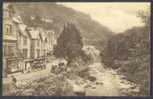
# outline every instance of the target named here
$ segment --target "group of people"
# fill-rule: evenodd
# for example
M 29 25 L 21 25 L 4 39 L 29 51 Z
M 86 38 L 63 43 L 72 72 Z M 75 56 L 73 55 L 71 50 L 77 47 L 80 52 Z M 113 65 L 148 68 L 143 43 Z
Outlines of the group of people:
M 66 72 L 67 66 L 67 61 L 63 59 L 59 59 L 55 60 L 52 64 L 51 69 L 50 71 L 55 74 L 57 75 L 64 72 L 65 70 Z

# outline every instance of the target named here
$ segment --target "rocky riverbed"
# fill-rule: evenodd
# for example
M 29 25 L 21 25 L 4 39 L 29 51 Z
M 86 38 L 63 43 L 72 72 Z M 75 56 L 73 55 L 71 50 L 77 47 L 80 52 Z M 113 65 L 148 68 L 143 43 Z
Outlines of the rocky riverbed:
M 78 95 L 74 93 L 76 93 L 80 91 L 80 93 L 85 93 L 82 95 L 89 96 L 121 96 L 128 95 L 132 92 L 138 92 L 139 90 L 139 88 L 132 83 L 122 78 L 124 78 L 124 77 L 120 75 L 115 71 L 110 69 L 104 69 L 101 63 L 94 63 L 88 67 L 90 68 L 89 70 L 90 76 L 93 76 L 97 79 L 95 81 L 85 80 L 83 78 L 77 77 L 77 79 L 73 80 L 67 79 L 60 83 L 67 83 L 67 85 L 63 86 L 61 86 L 67 88 L 62 91 L 67 94 L 62 94 L 65 95 Z M 23 82 L 23 79 L 21 84 L 18 84 L 17 91 L 16 93 L 19 95 L 56 95 L 56 93 L 55 92 L 58 85 L 57 86 L 55 80 L 56 78 L 57 80 L 56 75 L 49 74 L 36 80 L 36 79 L 32 81 L 28 80 Z M 64 89 L 62 88 L 61 88 L 61 90 Z M 68 91 L 66 92 L 63 91 Z

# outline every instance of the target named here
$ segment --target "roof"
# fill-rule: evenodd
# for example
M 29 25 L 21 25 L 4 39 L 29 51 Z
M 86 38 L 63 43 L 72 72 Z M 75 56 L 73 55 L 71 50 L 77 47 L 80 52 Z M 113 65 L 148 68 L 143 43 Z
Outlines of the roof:
M 32 39 L 37 39 L 39 36 L 39 31 L 32 28 L 30 28 L 29 33 Z
M 21 17 L 19 16 L 15 17 L 13 17 L 13 22 L 19 23 L 18 24 L 18 28 L 21 34 L 25 36 L 27 35 L 26 29 L 27 27 L 22 21 Z
M 25 36 L 27 35 L 26 28 L 28 27 L 24 24 L 19 24 L 18 27 L 21 34 Z
M 44 29 L 40 28 L 38 28 L 38 29 L 43 40 L 44 41 L 46 37 L 46 33 Z
M 23 23 L 21 17 L 19 16 L 15 16 L 17 17 L 13 17 L 12 20 L 17 23 Z

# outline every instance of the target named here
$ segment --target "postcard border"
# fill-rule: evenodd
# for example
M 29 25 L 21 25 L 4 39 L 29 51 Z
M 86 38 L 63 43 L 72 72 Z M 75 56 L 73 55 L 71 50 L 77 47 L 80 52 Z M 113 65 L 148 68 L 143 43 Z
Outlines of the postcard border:
M 70 97 L 66 96 L 55 96 L 57 97 L 53 96 L 15 96 L 17 97 L 13 96 L 2 96 L 2 68 L 3 70 L 2 65 L 3 67 L 2 58 L 2 54 L 3 56 L 2 49 L 2 41 L 3 43 L 2 37 L 3 39 L 2 35 L 3 27 L 2 29 L 3 22 L 2 18 L 3 14 L 2 12 L 3 2 L 42 2 L 41 0 L 21 0 L 23 1 L 19 0 L 6 0 L 2 1 L 2 0 L 0 2 L 1 7 L 0 8 L 1 9 L 0 16 L 1 14 L 0 19 L 0 31 L 1 29 L 0 38 L 0 43 L 1 49 L 0 48 L 1 62 L 0 60 L 1 65 L 0 68 L 1 72 L 1 76 L 0 74 L 1 78 L 0 89 L 0 95 L 1 93 L 0 99 L 51 99 L 49 98 L 56 99 L 64 99 L 62 98 L 68 99 L 72 98 L 75 99 L 82 98 L 80 99 L 86 98 L 99 99 L 97 98 L 106 99 L 120 99 L 118 98 L 123 99 L 153 99 L 153 80 L 152 82 L 153 78 L 153 56 L 152 58 L 153 54 L 153 32 L 152 34 L 153 30 L 153 19 L 152 21 L 153 13 L 153 1 L 151 0 L 123 0 L 125 1 L 121 0 L 43 0 L 43 2 L 131 2 L 131 3 L 134 2 L 150 2 L 151 4 L 151 16 L 150 21 L 151 19 L 150 23 L 151 25 L 150 36 L 150 45 L 151 45 L 150 49 L 151 53 L 150 58 L 151 56 L 150 60 L 151 58 L 150 67 L 150 76 L 151 74 L 150 83 L 150 96 L 136 97 L 131 97 L 127 96 L 119 97 L 121 96 L 117 97 L 108 97 L 110 96 L 106 97 L 102 96 L 98 97 L 97 96 L 91 97 L 87 96 L 83 97 L 79 96 L 75 97 L 71 96 Z

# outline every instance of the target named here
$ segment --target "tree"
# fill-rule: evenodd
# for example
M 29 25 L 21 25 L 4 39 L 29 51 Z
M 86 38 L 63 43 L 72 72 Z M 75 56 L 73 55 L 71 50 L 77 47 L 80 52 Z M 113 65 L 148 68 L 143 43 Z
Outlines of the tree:
M 137 15 L 140 19 L 141 17 L 142 22 L 146 25 L 144 26 L 149 28 L 150 26 L 150 14 L 151 16 L 149 9 L 146 11 L 139 11 Z
M 103 53 L 101 54 L 102 60 L 103 63 L 108 67 L 115 69 L 119 69 L 121 74 L 125 75 L 126 79 L 135 83 L 138 85 L 140 85 L 140 92 L 137 94 L 142 95 L 148 95 L 149 93 L 149 79 L 150 75 L 149 71 L 150 59 L 150 41 L 149 37 L 150 33 L 150 25 L 149 18 L 150 20 L 149 13 L 142 12 L 137 14 L 139 15 L 138 17 L 142 19 L 142 21 L 144 24 L 144 26 L 138 27 L 134 27 L 130 29 L 125 31 L 121 34 L 117 34 L 113 36 L 109 39 L 105 48 L 104 49 Z
M 67 61 L 69 61 L 76 58 L 77 57 L 81 56 L 83 52 L 82 49 L 83 45 L 81 35 L 80 37 L 80 32 L 76 27 L 74 24 L 70 23 L 69 23 L 65 25 L 64 24 L 64 28 L 62 32 L 57 40 L 57 44 L 54 48 L 54 55 L 58 58 L 65 58 L 69 60 Z

